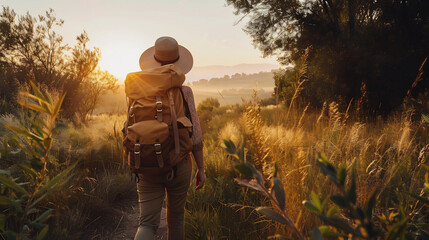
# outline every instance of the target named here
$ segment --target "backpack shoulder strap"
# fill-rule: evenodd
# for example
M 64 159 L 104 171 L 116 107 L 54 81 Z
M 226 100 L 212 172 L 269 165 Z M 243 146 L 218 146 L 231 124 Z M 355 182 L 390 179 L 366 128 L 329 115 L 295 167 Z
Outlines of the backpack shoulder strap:
M 182 97 L 185 108 L 185 113 L 186 117 L 191 121 L 192 124 L 192 119 L 191 114 L 190 112 L 188 103 L 185 97 L 185 95 L 182 88 L 180 88 L 180 90 Z
M 173 88 L 171 89 L 169 89 L 167 93 L 168 95 L 170 106 L 171 115 L 171 119 L 173 130 L 173 134 L 175 146 L 175 153 L 177 154 L 181 153 L 180 152 L 179 135 L 177 121 L 177 117 L 175 109 L 173 93 Z

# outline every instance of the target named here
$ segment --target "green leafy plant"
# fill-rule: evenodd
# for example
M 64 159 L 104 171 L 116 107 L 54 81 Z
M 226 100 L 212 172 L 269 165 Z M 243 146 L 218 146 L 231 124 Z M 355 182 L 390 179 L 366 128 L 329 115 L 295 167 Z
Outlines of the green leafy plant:
M 377 203 L 378 191 L 374 191 L 363 206 L 359 205 L 357 201 L 356 181 L 357 177 L 356 164 L 352 165 L 351 174 L 347 182 L 347 166 L 341 165 L 337 170 L 324 155 L 317 155 L 317 164 L 324 175 L 328 176 L 337 189 L 328 198 L 320 198 L 315 192 L 311 192 L 309 200 L 304 200 L 303 205 L 310 211 L 315 213 L 326 225 L 316 227 L 309 235 L 310 239 L 319 240 L 324 238 L 333 239 L 425 239 L 429 237 L 427 220 L 424 214 L 424 207 L 427 207 L 428 199 L 422 195 L 429 192 L 429 173 L 425 174 L 425 183 L 421 195 L 410 194 L 418 201 L 410 211 L 406 212 L 403 207 L 389 209 L 390 214 L 378 216 L 373 215 L 373 211 Z M 271 186 L 268 190 L 264 185 L 263 177 L 254 166 L 246 161 L 244 147 L 238 149 L 232 141 L 224 140 L 224 149 L 234 161 L 234 169 L 243 177 L 234 179 L 238 184 L 258 191 L 271 200 L 275 209 L 263 206 L 256 208 L 257 212 L 270 219 L 290 227 L 293 231 L 295 239 L 305 239 L 303 234 L 299 231 L 289 216 L 285 207 L 285 192 L 281 182 L 277 177 L 277 164 L 271 180 Z M 269 239 L 289 239 L 285 236 L 278 234 L 269 237 Z M 427 206 L 418 207 L 419 201 Z
M 373 210 L 377 202 L 378 193 L 377 189 L 371 194 L 369 198 L 363 206 L 359 205 L 356 200 L 357 196 L 356 189 L 356 180 L 357 176 L 355 162 L 352 166 L 352 172 L 349 181 L 346 185 L 347 169 L 345 165 L 341 165 L 337 170 L 324 155 L 319 155 L 317 161 L 318 166 L 327 177 L 332 181 L 338 190 L 323 201 L 313 192 L 312 192 L 310 201 L 303 201 L 304 206 L 311 211 L 316 213 L 319 218 L 327 224 L 314 229 L 312 235 L 314 239 L 322 239 L 322 237 L 359 239 L 427 239 L 429 236 L 427 230 L 428 225 L 425 221 L 425 217 L 420 214 L 421 208 L 415 207 L 410 212 L 406 213 L 403 207 L 399 205 L 399 209 L 393 208 L 389 208 L 390 214 L 378 216 L 373 216 Z M 335 204 L 327 211 L 328 198 Z M 426 199 L 420 196 L 415 197 L 424 200 Z M 380 224 L 375 223 L 377 218 Z M 344 214 L 342 217 L 339 212 Z M 381 229 L 377 226 L 381 225 Z
M 18 127 L 6 125 L 4 127 L 10 130 L 19 137 L 4 140 L 3 145 L 2 153 L 10 153 L 9 149 L 12 145 L 25 153 L 25 158 L 12 167 L 18 167 L 19 171 L 15 172 L 8 169 L 4 170 L 0 170 L 0 207 L 1 211 L 0 216 L 0 230 L 3 238 L 12 239 L 43 239 L 49 230 L 49 225 L 45 222 L 52 214 L 54 210 L 43 207 L 43 201 L 57 189 L 65 184 L 72 177 L 69 173 L 76 165 L 70 166 L 61 172 L 54 176 L 50 176 L 47 166 L 49 159 L 49 154 L 52 144 L 52 133 L 55 126 L 55 120 L 58 115 L 65 95 L 54 101 L 50 94 L 46 92 L 42 93 L 32 82 L 31 85 L 34 94 L 26 93 L 21 93 L 22 99 L 18 103 L 30 110 L 34 117 L 27 118 L 27 124 Z
M 262 174 L 251 164 L 246 161 L 246 152 L 243 146 L 239 150 L 231 140 L 223 140 L 224 144 L 224 148 L 234 161 L 234 169 L 241 174 L 242 178 L 235 178 L 236 182 L 241 185 L 258 191 L 272 201 L 274 208 L 263 206 L 257 207 L 255 210 L 260 214 L 267 218 L 286 225 L 291 228 L 296 238 L 301 240 L 305 239 L 302 233 L 298 229 L 288 214 L 288 212 L 285 206 L 285 193 L 281 182 L 277 177 L 277 165 L 271 180 L 271 187 L 268 189 L 264 184 L 264 180 Z M 288 239 L 285 235 L 277 234 L 269 237 L 271 239 Z
M 338 170 L 330 163 L 324 155 L 318 155 L 317 164 L 323 173 L 333 182 L 336 187 L 337 191 L 328 198 L 322 201 L 316 193 L 312 192 L 310 201 L 303 201 L 304 206 L 309 210 L 317 214 L 320 219 L 328 225 L 315 228 L 313 232 L 313 236 L 318 236 L 314 239 L 322 239 L 322 236 L 327 237 L 340 237 L 347 238 L 349 235 L 363 239 L 376 239 L 382 232 L 377 228 L 372 220 L 373 216 L 373 210 L 375 206 L 377 198 L 377 191 L 374 191 L 367 202 L 364 207 L 357 205 L 356 180 L 357 176 L 355 162 L 353 165 L 351 174 L 349 184 L 346 184 L 347 173 L 347 169 L 345 165 L 341 165 Z M 334 204 L 331 208 L 327 208 L 329 198 Z M 340 211 L 347 213 L 347 217 L 338 215 Z

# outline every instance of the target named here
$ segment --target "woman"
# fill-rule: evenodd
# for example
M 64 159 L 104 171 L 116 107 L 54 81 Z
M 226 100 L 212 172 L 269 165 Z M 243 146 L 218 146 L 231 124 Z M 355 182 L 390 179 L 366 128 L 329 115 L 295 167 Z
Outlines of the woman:
M 139 221 L 139 227 L 135 236 L 135 240 L 143 240 L 153 239 L 160 222 L 161 211 L 166 192 L 168 237 L 169 240 L 184 239 L 184 209 L 187 193 L 190 183 L 192 168 L 191 157 L 189 155 L 175 167 L 174 177 L 166 176 L 162 174 L 154 176 L 143 174 L 139 174 L 139 180 L 137 184 L 137 188 L 139 199 L 140 214 Z M 169 64 L 172 64 L 177 67 L 185 74 L 191 70 L 193 63 L 193 59 L 191 53 L 185 48 L 179 45 L 175 39 L 170 37 L 162 37 L 157 39 L 154 46 L 148 49 L 141 55 L 139 63 L 142 70 L 154 68 Z M 196 190 L 201 189 L 205 182 L 203 156 L 202 151 L 203 146 L 202 135 L 195 107 L 194 98 L 191 88 L 187 86 L 182 86 L 182 91 L 185 101 L 188 105 L 189 110 L 193 127 L 193 136 L 192 134 L 193 146 L 192 152 L 198 168 L 196 174 Z

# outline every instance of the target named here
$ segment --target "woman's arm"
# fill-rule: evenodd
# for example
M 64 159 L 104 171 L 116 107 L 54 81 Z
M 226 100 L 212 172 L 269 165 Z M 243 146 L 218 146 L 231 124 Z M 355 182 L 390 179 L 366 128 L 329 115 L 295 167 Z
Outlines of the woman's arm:
M 193 148 L 192 152 L 197 166 L 198 167 L 196 177 L 196 190 L 200 189 L 204 184 L 205 180 L 204 172 L 203 149 L 203 142 L 202 133 L 197 113 L 195 105 L 193 93 L 191 88 L 187 86 L 183 86 L 182 90 L 185 99 L 188 105 L 188 109 L 189 109 L 193 126 L 193 134 L 192 138 L 193 142 Z

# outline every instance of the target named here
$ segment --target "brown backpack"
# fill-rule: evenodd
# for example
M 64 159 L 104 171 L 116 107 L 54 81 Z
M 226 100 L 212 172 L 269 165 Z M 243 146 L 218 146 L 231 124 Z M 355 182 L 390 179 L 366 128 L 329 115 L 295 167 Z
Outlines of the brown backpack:
M 127 119 L 124 125 L 124 149 L 128 156 L 128 163 L 132 173 L 156 173 L 168 170 L 186 157 L 192 149 L 192 123 L 190 119 L 188 107 L 181 90 L 182 85 L 185 79 L 184 75 L 178 68 L 171 64 L 155 68 L 149 69 L 142 71 L 128 74 L 125 81 L 125 91 L 128 101 L 128 110 Z

